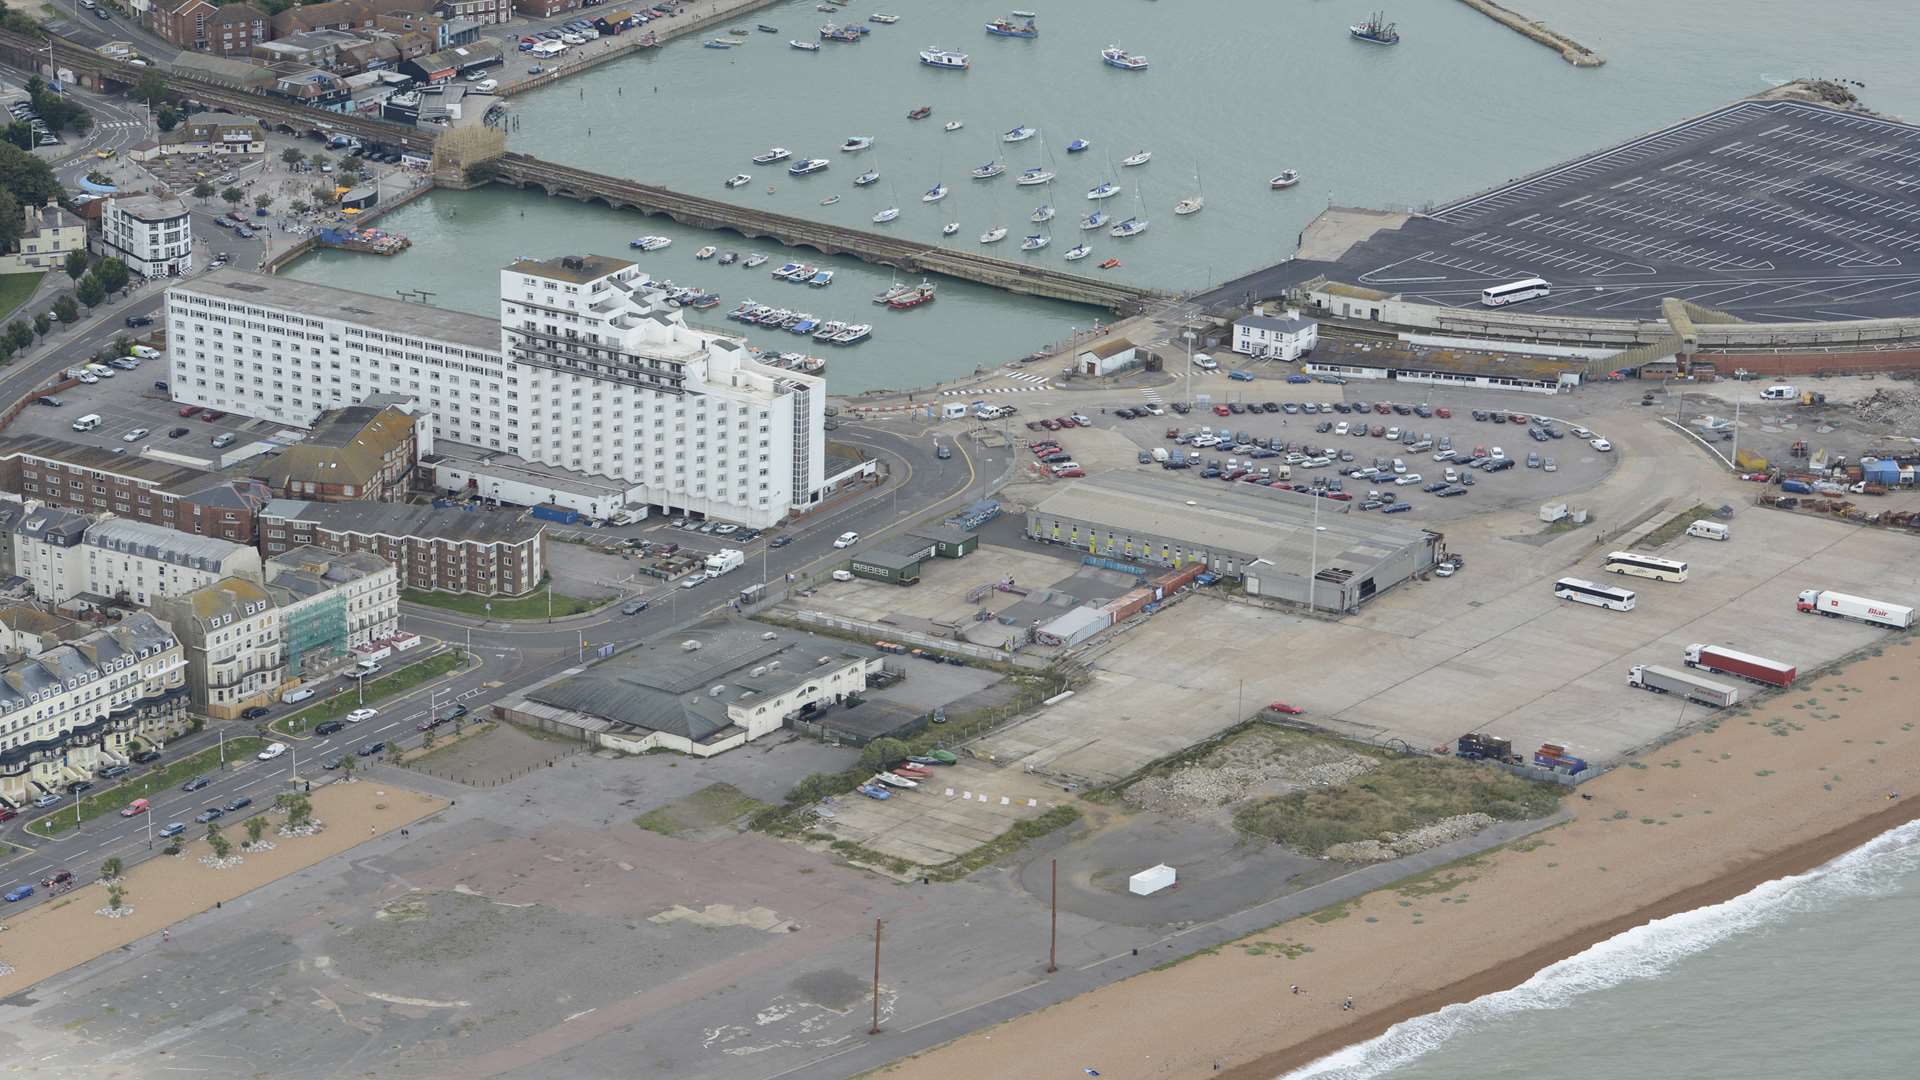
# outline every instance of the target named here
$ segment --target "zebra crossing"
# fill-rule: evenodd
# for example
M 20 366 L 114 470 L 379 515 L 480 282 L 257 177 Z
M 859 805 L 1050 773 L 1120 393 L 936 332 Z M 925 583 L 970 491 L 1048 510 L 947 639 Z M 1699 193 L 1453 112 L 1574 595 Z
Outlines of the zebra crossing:
M 1008 387 L 982 387 L 967 389 L 950 389 L 941 391 L 941 396 L 950 397 L 967 397 L 992 394 L 1012 394 L 1045 391 L 1052 388 L 1049 384 L 1043 382 L 1038 385 L 1028 385 Z
M 1006 377 L 1013 381 L 1040 384 L 1047 384 L 1050 376 L 1025 372 L 1009 373 Z
M 1149 387 L 1142 390 L 1143 397 L 1151 404 L 1159 405 L 1164 403 L 1162 397 L 1158 388 Z

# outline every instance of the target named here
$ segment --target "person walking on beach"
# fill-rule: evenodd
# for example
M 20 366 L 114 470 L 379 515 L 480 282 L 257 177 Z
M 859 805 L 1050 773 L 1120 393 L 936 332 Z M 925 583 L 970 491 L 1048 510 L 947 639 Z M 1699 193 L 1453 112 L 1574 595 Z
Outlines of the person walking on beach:
M 1290 988 L 1292 994 L 1297 995 L 1301 993 L 1300 987 L 1296 984 L 1292 984 Z
M 1353 1008 L 1353 999 L 1349 995 L 1345 1000 L 1342 1007 L 1344 1011 L 1351 1011 Z

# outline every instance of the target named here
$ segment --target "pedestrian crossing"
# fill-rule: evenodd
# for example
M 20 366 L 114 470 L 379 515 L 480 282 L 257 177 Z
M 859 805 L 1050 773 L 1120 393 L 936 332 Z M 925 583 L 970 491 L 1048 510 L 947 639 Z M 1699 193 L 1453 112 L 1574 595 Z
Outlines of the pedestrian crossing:
M 1006 375 L 1012 381 L 1045 384 L 1049 381 L 1049 376 L 1024 372 L 1019 372 Z
M 1149 403 L 1154 404 L 1163 404 L 1163 400 L 1158 388 L 1149 387 L 1142 390 L 1142 394 Z
M 1045 391 L 1053 388 L 1048 384 L 1043 382 L 1038 385 L 1027 385 L 1012 387 L 989 387 L 965 389 L 951 389 L 942 391 L 942 396 L 953 397 L 967 397 L 990 394 L 1012 394 Z

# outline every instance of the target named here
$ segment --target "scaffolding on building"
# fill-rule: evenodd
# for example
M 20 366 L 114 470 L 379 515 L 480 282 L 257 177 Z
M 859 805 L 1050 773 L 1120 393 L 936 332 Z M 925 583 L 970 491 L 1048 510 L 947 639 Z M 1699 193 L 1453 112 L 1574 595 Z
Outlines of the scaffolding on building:
M 330 657 L 345 655 L 348 647 L 348 631 L 347 602 L 344 596 L 336 594 L 306 605 L 292 613 L 285 626 L 284 641 L 287 654 L 287 671 L 291 674 L 301 673 L 303 661 L 315 652 Z

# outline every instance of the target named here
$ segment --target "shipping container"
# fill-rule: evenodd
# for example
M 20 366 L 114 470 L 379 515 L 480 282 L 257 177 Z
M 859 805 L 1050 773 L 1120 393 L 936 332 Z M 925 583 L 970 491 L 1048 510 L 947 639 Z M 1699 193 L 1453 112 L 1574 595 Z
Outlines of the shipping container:
M 1153 589 L 1143 588 L 1131 591 L 1105 605 L 1103 610 L 1111 614 L 1112 620 L 1116 624 L 1139 613 L 1156 599 Z
M 1734 686 L 1716 682 L 1679 670 L 1652 665 L 1635 665 L 1629 669 L 1628 685 L 1658 693 L 1676 693 L 1693 702 L 1715 708 L 1722 708 L 1735 704 L 1738 699 L 1738 690 Z
M 1805 590 L 1798 595 L 1797 610 L 1803 613 L 1818 613 L 1828 617 L 1847 618 L 1896 629 L 1905 629 L 1913 626 L 1913 608 L 1831 591 Z
M 1782 687 L 1790 686 L 1798 675 L 1794 666 L 1770 659 L 1715 646 L 1700 644 L 1689 644 L 1684 651 L 1684 660 L 1688 667 L 1697 667 L 1721 673 L 1735 675 L 1763 685 Z
M 566 525 L 576 524 L 580 518 L 578 511 L 549 504 L 543 504 L 533 507 L 530 511 L 530 516 L 540 519 Z

